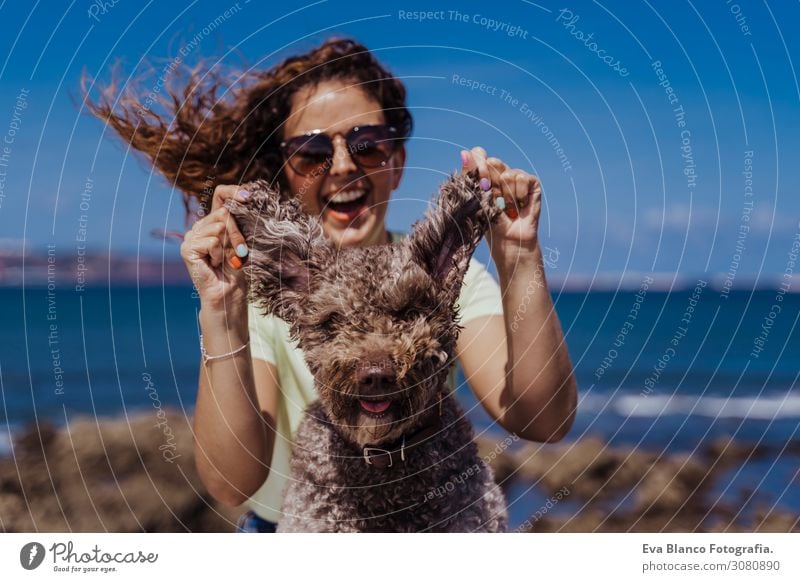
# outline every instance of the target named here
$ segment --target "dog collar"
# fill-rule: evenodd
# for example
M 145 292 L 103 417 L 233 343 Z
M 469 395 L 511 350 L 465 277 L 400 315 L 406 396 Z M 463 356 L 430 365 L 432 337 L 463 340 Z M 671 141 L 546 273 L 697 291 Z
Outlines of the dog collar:
M 362 453 L 366 463 L 381 469 L 389 467 L 401 462 L 405 462 L 408 451 L 417 445 L 425 441 L 439 432 L 442 427 L 442 406 L 443 394 L 440 392 L 438 396 L 439 400 L 438 407 L 438 414 L 433 415 L 432 420 L 425 424 L 418 430 L 410 435 L 403 435 L 399 447 L 387 449 L 369 445 L 365 445 L 362 449 Z

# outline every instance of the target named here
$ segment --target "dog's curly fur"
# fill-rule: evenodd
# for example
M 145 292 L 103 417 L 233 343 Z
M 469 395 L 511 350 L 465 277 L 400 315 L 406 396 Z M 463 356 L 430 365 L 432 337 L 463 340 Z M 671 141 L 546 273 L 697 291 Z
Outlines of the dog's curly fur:
M 247 241 L 250 253 L 245 267 L 251 301 L 265 313 L 275 314 L 288 322 L 293 340 L 303 349 L 320 398 L 307 411 L 295 439 L 290 478 L 278 531 L 504 531 L 507 524 L 505 502 L 489 468 L 479 458 L 471 426 L 453 397 L 445 397 L 441 404 L 443 429 L 407 451 L 406 460 L 382 469 L 366 463 L 361 451 L 364 445 L 392 447 L 405 435 L 413 434 L 440 410 L 438 395 L 445 390 L 460 327 L 455 306 L 472 253 L 500 211 L 492 202 L 490 192 L 481 191 L 475 175 L 450 175 L 424 219 L 402 243 L 359 248 L 335 249 L 325 238 L 318 218 L 305 214 L 298 200 L 274 193 L 263 180 L 244 185 L 251 195 L 247 202 L 226 202 Z M 386 413 L 367 413 L 361 400 L 391 402 Z

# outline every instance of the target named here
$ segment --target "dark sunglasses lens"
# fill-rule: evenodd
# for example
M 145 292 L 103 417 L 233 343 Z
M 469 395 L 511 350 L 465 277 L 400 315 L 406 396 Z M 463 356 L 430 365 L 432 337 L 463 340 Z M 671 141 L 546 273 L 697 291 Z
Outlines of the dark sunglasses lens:
M 361 165 L 367 167 L 376 167 L 388 160 L 392 153 L 396 144 L 396 139 L 389 129 L 383 126 L 368 126 L 354 130 L 348 135 L 347 142 L 352 157 Z
M 305 174 L 320 170 L 328 164 L 333 154 L 333 148 L 329 137 L 323 134 L 316 134 L 311 136 L 301 136 L 290 141 L 287 145 L 286 150 L 286 154 L 290 164 L 298 173 Z

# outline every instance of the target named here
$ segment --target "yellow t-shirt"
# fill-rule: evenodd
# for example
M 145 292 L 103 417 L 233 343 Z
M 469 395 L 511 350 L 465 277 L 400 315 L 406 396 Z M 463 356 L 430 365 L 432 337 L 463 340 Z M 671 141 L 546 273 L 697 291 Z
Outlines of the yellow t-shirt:
M 268 479 L 245 504 L 263 519 L 277 523 L 281 516 L 280 511 L 284 491 L 289 478 L 291 453 L 293 437 L 302 419 L 307 406 L 317 399 L 313 377 L 306 364 L 303 353 L 296 343 L 290 340 L 288 325 L 282 320 L 272 315 L 264 316 L 251 304 L 249 308 L 249 326 L 252 357 L 273 364 L 277 370 L 280 390 L 277 412 L 277 430 Z M 471 259 L 457 303 L 462 324 L 478 317 L 503 314 L 500 287 L 479 261 Z M 404 235 L 391 232 L 393 242 L 400 240 Z M 451 372 L 451 383 L 455 378 Z

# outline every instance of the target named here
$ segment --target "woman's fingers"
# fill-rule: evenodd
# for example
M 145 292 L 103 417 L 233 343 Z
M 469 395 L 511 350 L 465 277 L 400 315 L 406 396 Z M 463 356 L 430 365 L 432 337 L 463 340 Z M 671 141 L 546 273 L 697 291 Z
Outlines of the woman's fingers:
M 528 175 L 526 196 L 527 203 L 533 207 L 541 203 L 542 191 L 541 183 L 536 175 Z
M 223 257 L 223 247 L 218 237 L 207 237 L 201 238 L 196 241 L 196 246 L 199 252 L 201 252 L 208 257 L 208 262 L 213 268 L 217 268 L 222 263 Z
M 486 191 L 490 186 L 491 179 L 486 161 L 487 155 L 485 149 L 478 146 L 469 151 L 465 150 L 462 151 L 462 173 L 468 173 L 474 170 L 477 170 L 482 186 Z
M 504 197 L 506 208 L 506 213 L 512 220 L 517 218 L 521 209 L 527 204 L 527 180 L 524 173 L 519 170 L 506 169 L 501 172 L 499 180 L 501 187 L 501 191 L 500 195 Z
M 215 187 L 214 194 L 213 193 L 211 212 L 215 211 L 223 206 L 225 201 L 229 199 L 233 199 L 242 202 L 246 201 L 250 194 L 247 191 L 240 187 L 235 185 L 220 185 Z
M 480 179 L 480 186 L 483 191 L 493 190 L 493 194 L 498 201 L 498 206 L 502 209 L 506 208 L 499 186 L 499 177 L 506 165 L 496 158 L 487 158 L 487 153 L 485 149 L 478 146 L 469 151 L 465 150 L 461 151 L 462 161 L 462 173 L 466 174 L 472 171 L 477 171 Z
M 196 237 L 216 236 L 218 237 L 227 231 L 225 223 L 218 220 L 216 214 L 211 219 L 206 222 L 200 221 L 193 227 L 192 231 Z
M 488 175 L 494 195 L 497 197 L 503 196 L 503 192 L 507 189 L 507 184 L 503 182 L 503 173 L 508 169 L 505 163 L 504 163 L 496 157 L 486 158 L 486 164 Z M 511 202 L 507 198 L 506 202 Z
M 491 187 L 497 196 L 501 196 L 501 188 L 500 179 L 502 174 L 507 168 L 506 164 L 497 158 L 488 158 L 485 149 L 478 146 L 469 151 L 465 150 L 462 151 L 462 173 L 468 173 L 476 169 L 481 180 L 481 187 L 487 192 Z
M 249 252 L 244 237 L 239 230 L 235 220 L 227 208 L 223 208 L 225 211 L 224 223 L 225 227 L 227 240 L 234 252 L 234 254 L 237 258 L 242 259 L 246 258 Z M 241 266 L 241 261 L 239 261 L 239 266 Z
M 223 252 L 222 245 L 219 238 L 214 236 L 198 236 L 197 233 L 192 233 L 184 239 L 182 246 L 182 254 L 186 260 L 193 266 L 190 272 L 194 280 L 195 276 L 194 268 L 202 268 L 206 266 L 213 268 L 217 268 L 223 260 Z
M 213 216 L 209 215 L 202 223 L 198 222 L 187 234 L 184 240 L 184 244 L 187 252 L 186 255 L 190 260 L 195 261 L 202 260 L 213 267 L 217 267 L 223 258 L 223 241 L 225 234 L 225 227 L 224 223 L 214 220 L 209 220 Z
M 227 208 L 221 206 L 196 223 L 190 232 L 195 239 L 203 239 L 209 237 L 215 237 L 219 242 L 220 246 L 221 260 L 215 261 L 212 265 L 216 267 L 224 260 L 231 268 L 240 269 L 248 254 L 248 250 L 243 236 L 237 227 L 234 219 Z
M 481 186 L 486 192 L 491 188 L 497 204 L 511 220 L 515 220 L 523 209 L 531 205 L 533 201 L 541 197 L 541 186 L 537 177 L 527 173 L 520 169 L 511 169 L 500 159 L 493 157 L 487 157 L 486 151 L 480 147 L 476 147 L 469 150 L 462 150 L 462 174 L 477 170 L 481 180 Z
M 190 276 L 201 297 L 204 305 L 216 305 L 233 290 L 241 298 L 240 290 L 247 290 L 247 282 L 241 267 L 248 253 L 244 237 L 239 230 L 233 217 L 224 203 L 228 198 L 241 199 L 237 189 L 229 187 L 220 187 L 216 189 L 211 212 L 196 222 L 185 235 L 181 247 L 181 255 L 189 271 Z
M 208 217 L 211 222 L 215 224 L 215 233 L 220 236 L 226 249 L 231 249 L 230 254 L 239 258 L 239 266 L 234 266 L 234 268 L 239 268 L 249 252 L 246 242 L 235 221 L 229 210 L 225 207 L 221 207 L 211 213 Z
M 244 259 L 248 254 L 248 250 L 245 239 L 229 212 L 223 205 L 226 200 L 233 199 L 242 202 L 246 201 L 250 195 L 247 191 L 238 186 L 230 185 L 221 185 L 216 187 L 214 193 L 212 201 L 212 211 L 209 216 L 219 213 L 217 216 L 225 222 L 227 232 L 227 236 L 231 246 L 234 250 L 234 254 L 240 259 Z M 238 260 L 239 266 L 233 268 L 240 268 L 242 260 Z

